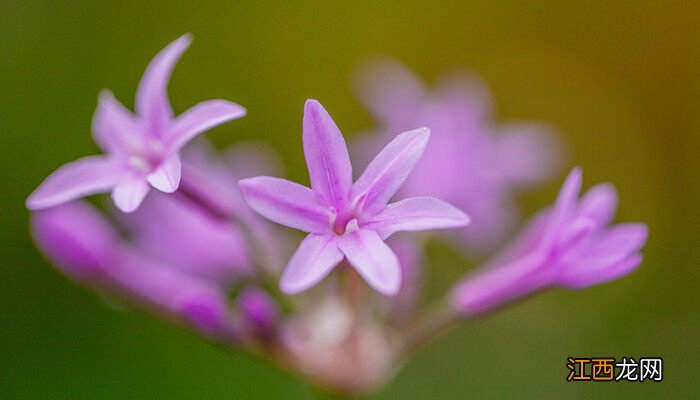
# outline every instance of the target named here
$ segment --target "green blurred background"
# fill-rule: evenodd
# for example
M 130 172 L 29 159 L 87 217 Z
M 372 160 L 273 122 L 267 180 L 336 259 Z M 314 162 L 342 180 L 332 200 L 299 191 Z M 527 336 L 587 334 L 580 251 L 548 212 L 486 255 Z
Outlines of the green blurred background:
M 643 266 L 629 278 L 583 292 L 552 291 L 497 315 L 459 328 L 419 355 L 375 398 L 414 398 L 553 397 L 580 398 L 621 396 L 690 398 L 699 372 L 700 284 L 698 153 L 700 114 L 700 2 L 618 1 L 564 2 L 560 1 L 348 2 L 118 1 L 1 1 L 0 8 L 0 145 L 2 188 L 0 199 L 2 265 L 0 269 L 0 399 L 63 399 L 312 398 L 308 388 L 259 361 L 216 349 L 190 334 L 137 311 L 119 311 L 109 307 L 93 293 L 66 280 L 45 262 L 29 240 L 24 199 L 48 173 L 64 162 L 98 151 L 90 138 L 90 123 L 98 91 L 108 86 L 129 106 L 141 73 L 152 56 L 169 42 L 188 30 L 196 40 L 175 71 L 170 87 L 174 106 L 178 112 L 203 99 L 222 97 L 247 106 L 248 116 L 207 134 L 220 146 L 242 139 L 261 139 L 280 151 L 290 177 L 305 180 L 300 131 L 303 101 L 310 97 L 320 99 L 347 134 L 373 124 L 351 93 L 349 79 L 354 68 L 369 55 L 392 55 L 430 80 L 446 67 L 466 64 L 481 73 L 491 85 L 501 120 L 533 119 L 554 122 L 569 145 L 569 163 L 584 166 L 586 186 L 609 179 L 617 186 L 622 200 L 618 220 L 648 222 L 651 232 Z M 665 359 L 663 383 L 564 383 L 566 356 L 659 356 Z M 464 272 L 466 264 L 436 250 L 432 255 L 432 291 Z M 522 198 L 530 212 L 552 202 L 560 180 Z

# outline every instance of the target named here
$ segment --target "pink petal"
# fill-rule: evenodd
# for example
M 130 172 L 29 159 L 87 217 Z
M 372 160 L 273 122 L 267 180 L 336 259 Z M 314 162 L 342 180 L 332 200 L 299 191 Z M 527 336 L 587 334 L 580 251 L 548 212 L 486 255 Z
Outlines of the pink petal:
M 577 210 L 577 216 L 592 219 L 598 227 L 602 227 L 610 223 L 614 217 L 617 206 L 617 194 L 614 186 L 607 184 L 599 184 L 589 189 L 580 201 Z
M 50 207 L 92 194 L 106 192 L 116 184 L 123 172 L 114 161 L 103 156 L 93 156 L 80 159 L 64 165 L 51 174 L 28 198 L 26 204 L 29 209 L 34 210 Z
M 117 152 L 123 154 L 129 154 L 140 151 L 144 145 L 141 128 L 136 122 L 132 113 L 123 106 L 113 95 L 110 91 L 105 90 L 100 93 L 98 100 L 98 106 L 95 112 L 92 123 L 93 137 L 96 143 L 106 152 Z
M 561 274 L 557 279 L 557 285 L 573 289 L 581 289 L 618 279 L 627 275 L 634 271 L 641 263 L 643 258 L 641 254 L 635 254 L 611 264 L 607 265 L 602 269 L 585 268 L 588 266 L 582 263 L 576 268 L 571 268 L 561 272 Z
M 338 248 L 337 244 L 333 236 L 313 234 L 309 234 L 302 242 L 290 260 L 285 269 L 280 282 L 280 287 L 282 291 L 288 294 L 295 294 L 306 290 L 319 282 L 343 259 L 343 255 Z
M 145 197 L 149 190 L 149 186 L 146 180 L 138 177 L 130 177 L 123 180 L 115 186 L 112 192 L 112 198 L 117 208 L 124 212 L 132 212 L 137 209 Z
M 362 66 L 357 73 L 355 87 L 359 98 L 379 121 L 384 124 L 395 125 L 399 122 L 410 118 L 418 107 L 426 94 L 426 89 L 418 77 L 394 59 L 383 58 L 370 61 Z
M 315 100 L 306 100 L 303 123 L 303 138 L 304 152 L 309 172 L 312 189 L 326 197 L 329 203 L 339 210 L 343 209 L 352 185 L 352 167 L 344 138 L 335 123 L 320 103 Z
M 363 228 L 377 231 L 383 240 L 398 231 L 416 231 L 454 228 L 466 226 L 469 222 L 469 217 L 461 211 L 453 206 L 436 198 L 430 197 L 414 197 L 387 205 L 385 209 L 378 214 L 371 217 L 363 224 Z
M 342 237 L 338 244 L 339 249 L 344 253 L 350 263 L 372 288 L 385 295 L 393 296 L 398 293 L 401 283 L 401 274 L 399 262 L 397 257 L 376 232 L 369 230 L 359 229 Z
M 631 260 L 639 258 L 637 253 L 646 242 L 648 230 L 645 224 L 634 223 L 616 225 L 595 237 L 592 244 L 562 261 L 562 265 L 559 266 L 557 282 L 562 285 L 573 288 L 580 288 L 611 280 L 630 272 L 639 265 L 641 259 L 637 262 Z
M 561 228 L 573 217 L 576 210 L 577 198 L 581 190 L 582 178 L 582 173 L 581 169 L 577 167 L 572 170 L 567 177 L 559 193 L 550 217 L 550 224 L 543 239 L 543 244 L 548 245 L 554 242 L 560 233 Z
M 158 136 L 169 121 L 174 116 L 167 94 L 167 85 L 175 65 L 192 41 L 191 35 L 185 34 L 170 44 L 158 54 L 154 58 L 148 66 L 142 78 L 137 91 L 136 100 L 136 109 L 138 114 L 147 124 L 148 131 L 152 135 Z
M 196 105 L 177 117 L 174 124 L 168 133 L 166 138 L 169 142 L 169 148 L 173 151 L 177 151 L 198 135 L 206 131 L 231 120 L 242 117 L 246 114 L 246 110 L 239 105 L 225 100 L 208 100 Z
M 250 178 L 239 181 L 239 186 L 248 205 L 267 219 L 280 224 L 307 232 L 314 232 L 319 233 L 328 231 L 330 227 L 330 219 L 329 208 L 325 203 L 325 199 L 319 194 L 306 187 L 284 179 L 262 176 L 260 177 Z
M 381 210 L 396 192 L 412 170 L 424 151 L 431 132 L 426 128 L 422 128 L 400 134 L 385 147 L 370 163 L 365 171 L 355 184 L 353 188 L 353 196 L 366 195 L 364 209 L 370 212 Z
M 166 193 L 172 193 L 176 191 L 178 187 L 181 175 L 181 161 L 178 154 L 174 154 L 166 160 L 153 172 L 147 176 L 148 182 L 156 189 Z
M 588 254 L 583 255 L 579 262 L 583 264 L 588 264 L 591 268 L 595 268 L 599 265 L 603 266 L 615 263 L 628 255 L 638 251 L 643 247 L 647 240 L 648 234 L 648 229 L 646 225 L 641 223 L 626 223 L 616 225 L 599 234 L 587 251 Z

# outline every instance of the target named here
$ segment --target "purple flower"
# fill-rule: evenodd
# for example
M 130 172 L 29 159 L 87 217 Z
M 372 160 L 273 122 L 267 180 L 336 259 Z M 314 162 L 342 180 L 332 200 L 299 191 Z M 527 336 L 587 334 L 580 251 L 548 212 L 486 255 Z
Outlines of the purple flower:
M 423 153 L 429 137 L 429 129 L 422 128 L 399 135 L 377 155 L 357 181 L 353 184 L 352 167 L 344 139 L 331 117 L 317 101 L 306 101 L 303 125 L 303 143 L 312 189 L 283 179 L 265 176 L 241 180 L 239 184 L 245 199 L 254 210 L 272 221 L 309 233 L 290 260 L 281 278 L 280 286 L 287 294 L 299 293 L 315 285 L 345 258 L 374 289 L 386 295 L 395 295 L 399 289 L 401 278 L 399 262 L 395 254 L 383 241 L 395 232 L 458 227 L 468 224 L 468 216 L 452 206 L 433 197 L 414 197 L 387 205 Z
M 551 177 L 558 169 L 561 147 L 546 125 L 534 123 L 494 124 L 493 109 L 487 87 L 478 77 L 462 72 L 444 76 L 434 90 L 429 91 L 417 76 L 393 60 L 383 60 L 369 64 L 360 71 L 357 88 L 361 100 L 375 117 L 380 126 L 377 132 L 358 142 L 360 153 L 366 155 L 365 159 L 400 132 L 415 126 L 426 126 L 431 128 L 431 145 L 426 151 L 421 162 L 402 187 L 401 194 L 406 196 L 427 195 L 438 197 L 465 211 L 472 219 L 471 228 L 450 232 L 450 238 L 455 239 L 458 246 L 482 254 L 493 249 L 511 229 L 517 213 L 513 198 L 517 190 L 533 185 Z
M 577 168 L 570 173 L 560 192 L 554 207 L 537 215 L 519 237 L 477 275 L 460 283 L 454 290 L 452 296 L 454 307 L 462 313 L 468 315 L 476 315 L 550 286 L 557 286 L 572 289 L 581 289 L 625 276 L 637 268 L 643 260 L 640 251 L 646 242 L 648 233 L 647 226 L 641 223 L 623 223 L 609 226 L 614 216 L 617 200 L 616 192 L 610 184 L 602 184 L 591 188 L 581 200 L 577 200 L 581 187 L 582 172 Z
M 167 84 L 174 66 L 191 42 L 190 35 L 185 35 L 169 45 L 155 57 L 146 70 L 137 90 L 135 115 L 121 105 L 108 90 L 99 95 L 99 103 L 93 121 L 93 132 L 94 140 L 106 154 L 82 158 L 61 167 L 48 177 L 28 198 L 27 207 L 34 210 L 50 207 L 87 195 L 111 191 L 114 202 L 118 208 L 125 212 L 130 212 L 138 208 L 151 186 L 163 192 L 172 193 L 178 188 L 181 172 L 180 149 L 193 138 L 205 131 L 230 120 L 244 116 L 245 110 L 238 105 L 224 100 L 211 100 L 200 103 L 179 116 L 175 117 L 167 96 Z
M 275 331 L 277 324 L 280 319 L 280 311 L 276 302 L 267 292 L 257 287 L 246 287 L 240 293 L 237 298 L 237 303 L 240 316 L 240 323 L 248 332 L 252 336 L 263 339 L 267 336 L 271 336 Z
M 172 196 L 155 193 L 146 199 L 140 208 L 135 213 L 119 214 L 118 219 L 126 225 L 135 246 L 164 264 L 192 275 L 199 276 L 225 286 L 254 276 L 253 264 L 246 240 L 240 228 L 229 221 L 215 220 L 206 216 L 197 208 Z
M 165 317 L 187 323 L 202 334 L 217 338 L 233 340 L 239 335 L 234 328 L 226 294 L 219 283 L 171 267 L 136 249 L 121 238 L 105 218 L 86 202 L 73 202 L 37 212 L 32 215 L 32 229 L 35 240 L 48 258 L 55 262 L 61 271 L 77 281 L 98 291 L 114 295 L 151 310 Z

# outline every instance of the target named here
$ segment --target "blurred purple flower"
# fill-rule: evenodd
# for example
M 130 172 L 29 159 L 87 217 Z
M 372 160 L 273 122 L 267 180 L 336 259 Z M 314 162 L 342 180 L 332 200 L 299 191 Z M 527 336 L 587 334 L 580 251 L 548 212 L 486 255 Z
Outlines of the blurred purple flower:
M 610 184 L 602 184 L 591 188 L 581 200 L 577 200 L 581 187 L 581 171 L 577 168 L 570 173 L 560 192 L 553 209 L 541 212 L 506 250 L 479 273 L 457 285 L 452 294 L 454 307 L 464 315 L 477 315 L 550 286 L 579 289 L 617 279 L 630 273 L 640 265 L 642 258 L 640 251 L 647 239 L 647 225 L 640 223 L 624 223 L 608 226 L 614 217 L 617 201 L 616 192 Z
M 486 86 L 478 77 L 462 72 L 444 76 L 434 91 L 429 92 L 419 78 L 394 60 L 377 60 L 360 69 L 357 87 L 359 97 L 380 124 L 378 132 L 357 142 L 359 153 L 365 155 L 365 160 L 398 133 L 415 126 L 425 126 L 431 129 L 431 144 L 427 149 L 421 162 L 401 189 L 404 196 L 431 195 L 442 199 L 465 211 L 473 219 L 470 228 L 449 233 L 450 237 L 457 240 L 458 246 L 482 254 L 493 249 L 510 230 L 517 214 L 513 199 L 516 189 L 525 188 L 549 178 L 559 170 L 561 147 L 546 125 L 533 123 L 494 124 L 491 100 Z
M 77 281 L 98 291 L 112 294 L 142 306 L 166 317 L 188 323 L 201 333 L 212 337 L 224 339 L 236 339 L 237 333 L 233 326 L 226 293 L 218 283 L 168 266 L 137 250 L 121 238 L 105 218 L 86 202 L 72 202 L 37 212 L 32 215 L 32 229 L 35 240 L 48 258 L 55 262 L 64 273 Z
M 28 198 L 27 207 L 34 210 L 50 207 L 87 195 L 111 191 L 116 206 L 124 212 L 131 212 L 139 206 L 149 190 L 149 185 L 163 192 L 172 193 L 178 188 L 181 172 L 180 149 L 193 138 L 205 131 L 230 120 L 243 116 L 246 112 L 241 106 L 224 100 L 211 100 L 200 103 L 179 116 L 175 117 L 167 96 L 167 84 L 174 66 L 191 42 L 191 35 L 185 35 L 169 45 L 155 57 L 146 70 L 137 90 L 135 115 L 121 105 L 108 90 L 99 95 L 99 103 L 93 121 L 93 137 L 106 155 L 86 157 L 62 166 L 47 178 Z
M 411 231 L 464 226 L 469 222 L 465 214 L 448 204 L 432 197 L 415 197 L 387 205 L 423 153 L 429 137 L 429 131 L 423 128 L 401 134 L 384 148 L 369 165 L 362 176 L 353 185 L 351 164 L 343 136 L 325 109 L 315 99 L 306 102 L 303 124 L 304 151 L 311 180 L 311 189 L 283 179 L 264 176 L 241 180 L 240 185 L 245 199 L 253 209 L 268 219 L 309 233 L 290 260 L 280 281 L 280 286 L 287 294 L 299 293 L 315 285 L 345 258 L 374 289 L 386 295 L 396 295 L 401 283 L 401 274 L 398 258 L 383 240 L 398 231 Z
M 237 298 L 237 303 L 240 316 L 240 325 L 249 331 L 248 334 L 261 339 L 270 339 L 276 330 L 277 324 L 280 319 L 280 311 L 276 302 L 267 292 L 257 287 L 245 287 L 239 294 Z
M 245 237 L 237 225 L 230 222 L 209 218 L 194 206 L 168 195 L 154 194 L 148 198 L 136 212 L 119 216 L 120 220 L 128 227 L 133 243 L 143 251 L 169 266 L 187 273 L 226 285 L 254 276 L 254 272 L 251 257 Z

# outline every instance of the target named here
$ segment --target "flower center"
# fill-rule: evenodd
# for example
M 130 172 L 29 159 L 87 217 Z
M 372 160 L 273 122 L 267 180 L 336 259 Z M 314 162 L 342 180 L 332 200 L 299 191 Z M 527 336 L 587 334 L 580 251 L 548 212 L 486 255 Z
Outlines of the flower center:
M 331 211 L 331 221 L 330 219 L 331 230 L 336 234 L 341 236 L 356 231 L 359 227 L 358 222 L 362 213 L 362 208 L 367 195 L 364 194 L 359 196 L 352 202 L 351 206 L 339 212 L 333 208 Z
M 128 157 L 127 161 L 128 165 L 140 172 L 147 174 L 156 169 L 158 165 L 162 162 L 164 149 L 163 145 L 158 140 L 150 139 L 144 144 L 146 144 L 145 148 L 142 148 L 137 151 L 134 151 L 134 154 Z

